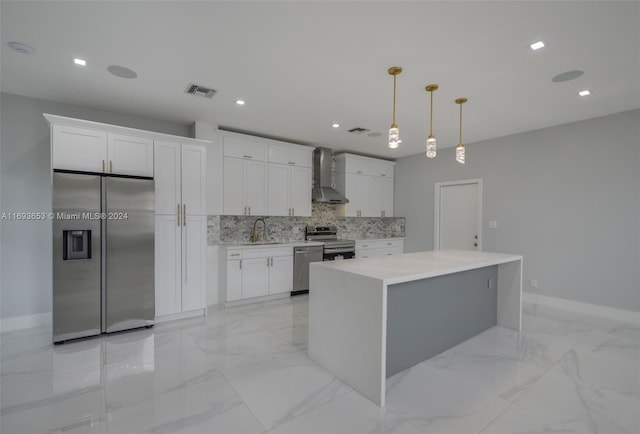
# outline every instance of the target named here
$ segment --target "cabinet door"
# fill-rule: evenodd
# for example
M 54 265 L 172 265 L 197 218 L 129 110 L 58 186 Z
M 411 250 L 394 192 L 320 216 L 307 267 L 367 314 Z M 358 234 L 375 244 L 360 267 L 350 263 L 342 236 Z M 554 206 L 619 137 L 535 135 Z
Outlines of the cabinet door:
M 245 203 L 249 210 L 249 215 L 257 216 L 266 214 L 267 184 L 267 163 L 260 161 L 243 160 L 245 164 Z
M 182 267 L 182 312 L 205 308 L 205 272 L 206 250 L 206 216 L 197 216 L 187 214 L 186 222 L 183 221 L 182 230 L 182 242 L 183 246 Z
M 223 170 L 223 214 L 228 215 L 245 215 L 244 188 L 244 160 L 236 158 L 224 157 Z
M 206 177 L 205 179 L 206 167 L 206 149 L 204 146 L 183 144 L 181 152 L 181 161 L 182 187 L 181 191 L 182 199 L 182 204 L 186 206 L 186 215 L 192 215 L 202 216 L 206 215 L 205 193 Z
M 265 257 L 258 258 L 242 259 L 242 294 L 244 299 L 255 297 L 269 295 L 269 267 L 268 262 L 269 258 Z
M 366 175 L 361 175 L 348 173 L 345 175 L 346 179 L 346 192 L 345 196 L 350 200 L 346 207 L 347 216 L 360 217 L 367 217 L 372 213 L 370 201 L 371 199 L 371 177 Z
M 271 262 L 269 278 L 269 294 L 275 294 L 289 292 L 293 291 L 293 256 L 277 256 L 271 258 Z
M 227 290 L 227 294 L 226 301 L 233 301 L 242 299 L 242 260 L 228 260 L 227 263 L 226 278 Z
M 378 187 L 374 193 L 378 195 L 379 201 L 379 208 L 381 212 L 383 217 L 393 217 L 394 191 L 394 185 L 393 178 L 381 177 L 377 178 L 378 182 Z
M 107 155 L 107 134 L 103 132 L 78 128 L 54 125 L 52 128 L 52 160 L 54 169 L 62 169 L 95 172 L 103 172 L 106 167 Z
M 156 214 L 176 215 L 178 207 L 181 207 L 181 198 L 180 191 L 181 187 L 180 164 L 180 155 L 181 149 L 180 144 L 176 143 L 156 141 L 154 145 L 154 158 L 155 174 L 154 178 L 155 192 Z
M 108 173 L 138 176 L 144 176 L 153 177 L 154 172 L 153 161 L 153 140 L 144 138 L 114 134 L 108 134 L 108 145 L 107 149 L 108 165 L 106 169 Z
M 309 168 L 295 166 L 290 168 L 290 174 L 289 178 L 290 186 L 290 207 L 292 210 L 292 215 L 299 216 L 311 216 L 311 169 Z
M 181 312 L 182 308 L 181 303 L 181 233 L 182 229 L 177 224 L 177 216 L 156 215 L 155 220 L 155 315 L 159 316 Z
M 268 210 L 267 214 L 271 216 L 289 216 L 291 207 L 289 198 L 290 180 L 290 169 L 288 166 L 280 164 L 272 164 L 270 163 L 268 167 L 269 174 L 268 185 Z

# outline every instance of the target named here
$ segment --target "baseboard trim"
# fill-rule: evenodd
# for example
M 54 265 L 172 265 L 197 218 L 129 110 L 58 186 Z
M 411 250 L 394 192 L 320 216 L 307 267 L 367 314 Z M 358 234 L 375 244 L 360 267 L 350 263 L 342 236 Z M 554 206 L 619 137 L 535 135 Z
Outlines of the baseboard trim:
M 0 331 L 4 332 L 49 325 L 52 325 L 52 312 L 38 314 L 28 315 L 14 317 L 4 318 L 0 321 Z
M 540 295 L 527 292 L 523 292 L 523 301 L 545 306 L 559 308 L 578 313 L 586 314 L 608 319 L 636 324 L 640 324 L 640 312 L 631 311 L 586 303 L 554 297 Z
M 155 323 L 158 324 L 171 321 L 182 319 L 197 317 L 206 315 L 205 309 L 198 309 L 193 311 L 181 312 L 173 314 L 164 315 L 155 317 Z

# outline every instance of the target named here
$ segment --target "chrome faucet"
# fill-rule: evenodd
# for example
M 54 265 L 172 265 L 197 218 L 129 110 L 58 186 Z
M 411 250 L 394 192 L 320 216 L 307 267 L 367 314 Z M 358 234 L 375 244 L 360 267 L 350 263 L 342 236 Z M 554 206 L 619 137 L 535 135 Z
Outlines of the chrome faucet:
M 266 223 L 264 219 L 263 218 L 259 218 L 255 220 L 251 234 L 251 242 L 254 243 L 258 241 L 259 241 L 260 237 L 259 232 L 256 231 L 256 226 L 258 222 L 262 222 L 263 226 L 262 233 L 263 240 L 267 241 L 266 240 L 267 234 Z

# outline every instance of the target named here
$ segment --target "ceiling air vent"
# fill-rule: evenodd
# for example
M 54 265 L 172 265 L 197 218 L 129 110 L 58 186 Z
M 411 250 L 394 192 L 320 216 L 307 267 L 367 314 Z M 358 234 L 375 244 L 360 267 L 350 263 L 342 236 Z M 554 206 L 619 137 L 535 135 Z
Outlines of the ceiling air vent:
M 195 84 L 189 84 L 185 91 L 186 93 L 190 94 L 204 97 L 208 98 L 212 98 L 217 91 L 216 90 L 199 85 Z
M 358 127 L 357 127 L 349 130 L 347 131 L 350 133 L 361 134 L 370 131 L 369 129 Z

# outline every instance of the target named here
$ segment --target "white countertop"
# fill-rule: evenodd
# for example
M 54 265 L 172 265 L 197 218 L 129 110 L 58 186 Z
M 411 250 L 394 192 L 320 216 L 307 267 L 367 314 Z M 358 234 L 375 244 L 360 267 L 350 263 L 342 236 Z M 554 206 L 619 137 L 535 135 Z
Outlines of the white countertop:
M 294 240 L 293 241 L 289 241 L 273 243 L 263 243 L 259 242 L 253 243 L 219 243 L 218 245 L 225 248 L 230 249 L 242 249 L 265 248 L 294 247 L 305 246 L 323 246 L 324 243 L 316 241 Z
M 522 259 L 521 255 L 471 251 L 445 250 L 437 250 L 368 258 L 312 263 L 312 267 L 327 267 L 346 272 L 381 280 L 387 285 L 427 278 L 469 270 L 478 268 L 506 263 Z

